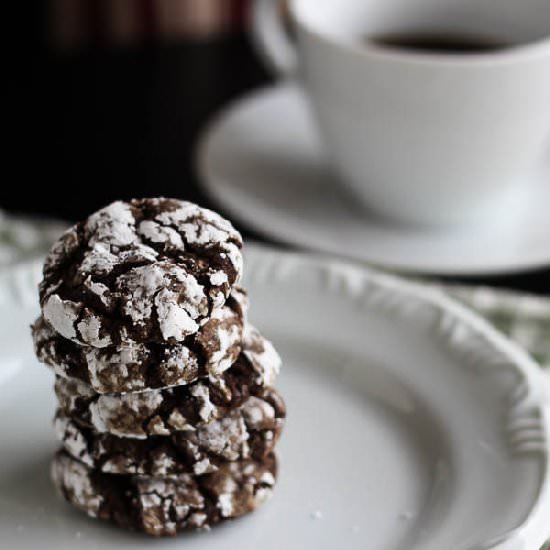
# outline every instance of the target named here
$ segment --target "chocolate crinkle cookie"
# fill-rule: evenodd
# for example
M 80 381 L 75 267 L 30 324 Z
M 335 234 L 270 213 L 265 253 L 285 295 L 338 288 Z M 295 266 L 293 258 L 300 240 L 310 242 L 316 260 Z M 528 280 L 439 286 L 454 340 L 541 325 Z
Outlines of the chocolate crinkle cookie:
M 45 262 L 39 291 L 43 317 L 55 331 L 69 340 L 98 348 L 102 348 L 128 342 L 151 342 L 176 343 L 197 332 L 226 301 L 233 286 L 239 282 L 242 273 L 241 236 L 228 221 L 213 212 L 183 201 L 159 198 L 115 202 L 69 229 L 53 247 Z
M 144 440 L 117 437 L 109 434 L 101 434 L 72 421 L 59 410 L 55 422 L 56 436 L 70 455 L 92 468 L 105 473 L 161 476 L 185 473 L 192 473 L 199 475 L 216 471 L 226 462 L 246 459 L 263 460 L 274 448 L 282 431 L 286 412 L 284 403 L 280 395 L 274 389 L 264 389 L 259 396 L 249 397 L 241 407 L 232 410 L 224 417 L 195 429 L 175 432 L 169 436 L 150 437 Z
M 89 427 L 100 433 L 109 433 L 121 437 L 144 439 L 149 436 L 166 435 L 179 431 L 186 431 L 219 419 L 228 414 L 230 409 L 241 406 L 250 396 L 260 394 L 263 388 L 272 386 L 281 362 L 275 351 L 266 353 L 265 349 L 273 350 L 271 344 L 259 336 L 255 329 L 247 330 L 261 340 L 254 339 L 255 350 L 248 350 L 245 340 L 244 350 L 232 367 L 219 376 L 200 379 L 192 384 L 164 389 L 122 394 L 99 394 L 78 379 L 56 378 L 55 391 L 62 412 L 81 425 Z
M 270 454 L 260 461 L 248 460 L 227 462 L 214 473 L 198 476 L 187 474 L 159 478 L 146 476 L 105 474 L 91 469 L 62 451 L 55 456 L 52 466 L 52 477 L 55 485 L 62 496 L 74 506 L 90 516 L 112 521 L 125 528 L 144 532 L 153 536 L 174 536 L 180 531 L 191 529 L 206 528 L 222 521 L 237 518 L 254 510 L 271 496 L 277 472 L 277 463 L 274 455 Z
M 204 528 L 251 512 L 271 494 L 276 476 L 275 448 L 287 419 L 284 401 L 274 386 L 282 362 L 275 348 L 247 320 L 248 298 L 240 283 L 243 267 L 241 236 L 226 219 L 193 204 L 172 199 L 159 198 L 114 202 L 68 230 L 53 247 L 45 262 L 39 290 L 41 313 L 31 328 L 36 356 L 54 372 L 57 407 L 54 423 L 56 436 L 62 447 L 51 464 L 54 484 L 67 501 L 88 514 L 155 536 L 171 536 L 182 530 Z
M 234 286 L 228 299 L 197 332 L 179 343 L 168 345 L 153 343 L 124 343 L 103 348 L 80 345 L 57 334 L 41 315 L 32 327 L 35 352 L 40 361 L 50 366 L 57 375 L 68 378 L 76 378 L 86 383 L 97 393 L 113 393 L 134 392 L 189 384 L 204 376 L 220 376 L 235 362 L 242 349 L 244 323 L 246 318 L 247 300 L 245 290 Z

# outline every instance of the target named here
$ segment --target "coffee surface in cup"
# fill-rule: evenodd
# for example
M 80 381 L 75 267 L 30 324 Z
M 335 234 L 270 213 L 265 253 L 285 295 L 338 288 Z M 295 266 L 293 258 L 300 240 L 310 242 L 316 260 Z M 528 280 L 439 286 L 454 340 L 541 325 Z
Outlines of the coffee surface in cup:
M 418 31 L 380 34 L 364 37 L 364 45 L 375 46 L 387 49 L 395 49 L 445 54 L 467 54 L 488 53 L 512 47 L 513 43 L 507 43 L 493 37 L 481 35 L 457 33 Z

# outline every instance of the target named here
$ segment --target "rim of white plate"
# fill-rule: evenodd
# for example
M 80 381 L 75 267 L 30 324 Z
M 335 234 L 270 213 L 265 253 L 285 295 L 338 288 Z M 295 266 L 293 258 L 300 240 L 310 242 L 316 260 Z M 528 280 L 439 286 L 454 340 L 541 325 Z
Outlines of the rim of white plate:
M 245 249 L 247 281 L 262 285 L 270 281 L 293 281 L 297 272 L 310 272 L 312 281 L 318 282 L 324 292 L 337 293 L 353 301 L 400 318 L 418 318 L 419 309 L 430 309 L 439 316 L 437 336 L 444 341 L 452 352 L 468 358 L 468 363 L 478 369 L 510 368 L 519 375 L 518 390 L 511 402 L 510 421 L 514 422 L 526 415 L 539 423 L 540 437 L 532 441 L 522 440 L 521 446 L 514 449 L 517 455 L 539 453 L 543 458 L 545 469 L 537 500 L 528 516 L 521 525 L 514 526 L 497 540 L 489 541 L 479 549 L 512 548 L 515 541 L 519 548 L 539 548 L 550 536 L 550 528 L 545 508 L 550 502 L 550 378 L 523 349 L 498 331 L 488 322 L 438 289 L 365 267 L 320 255 L 279 251 L 275 249 L 256 245 L 247 245 Z M 10 304 L 22 307 L 37 307 L 37 285 L 41 277 L 41 263 L 33 261 L 0 271 L 0 307 Z
M 517 372 L 519 381 L 508 417 L 510 424 L 526 418 L 537 423 L 541 437 L 531 441 L 524 439 L 519 447 L 511 439 L 508 443 L 514 448 L 516 455 L 539 453 L 543 460 L 545 470 L 538 497 L 529 515 L 521 525 L 514 526 L 505 534 L 480 546 L 477 550 L 508 548 L 540 548 L 550 536 L 545 507 L 550 501 L 550 378 L 524 350 L 475 313 L 437 289 L 363 266 L 320 255 L 295 252 L 283 252 L 265 247 L 248 246 L 246 260 L 246 275 L 248 282 L 267 284 L 271 281 L 293 281 L 297 273 L 307 269 L 312 274 L 311 281 L 321 281 L 323 292 L 335 292 L 348 298 L 356 305 L 361 304 L 400 318 L 410 318 L 418 322 L 418 310 L 428 308 L 440 314 L 438 335 L 448 346 L 451 351 L 467 359 L 467 363 L 475 369 L 494 368 L 507 368 Z

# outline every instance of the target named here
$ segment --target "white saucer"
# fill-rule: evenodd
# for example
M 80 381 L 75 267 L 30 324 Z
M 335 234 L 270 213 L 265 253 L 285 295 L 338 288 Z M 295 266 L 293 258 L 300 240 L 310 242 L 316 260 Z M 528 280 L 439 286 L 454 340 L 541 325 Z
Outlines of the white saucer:
M 538 550 L 550 534 L 550 392 L 541 369 L 520 349 L 466 309 L 437 292 L 364 269 L 301 255 L 283 254 L 249 246 L 246 256 L 246 283 L 250 292 L 252 321 L 275 342 L 285 361 L 278 385 L 288 405 L 288 421 L 279 446 L 280 476 L 273 499 L 251 516 L 204 533 L 189 534 L 170 540 L 153 541 L 83 516 L 57 497 L 49 480 L 48 465 L 56 446 L 51 421 L 54 412 L 53 375 L 33 358 L 29 327 L 37 312 L 36 283 L 40 276 L 39 265 L 0 275 L 0 391 L 0 529 L 3 548 L 104 548 L 217 550 L 306 550 Z
M 206 190 L 221 207 L 256 231 L 272 239 L 405 271 L 439 274 L 474 275 L 524 271 L 550 263 L 550 163 L 544 175 L 546 181 L 536 185 L 526 210 L 511 212 L 506 225 L 489 221 L 485 226 L 459 232 L 413 228 L 399 225 L 360 212 L 353 201 L 329 170 L 305 98 L 295 86 L 281 85 L 255 93 L 240 101 L 220 116 L 205 133 L 198 150 L 198 172 Z

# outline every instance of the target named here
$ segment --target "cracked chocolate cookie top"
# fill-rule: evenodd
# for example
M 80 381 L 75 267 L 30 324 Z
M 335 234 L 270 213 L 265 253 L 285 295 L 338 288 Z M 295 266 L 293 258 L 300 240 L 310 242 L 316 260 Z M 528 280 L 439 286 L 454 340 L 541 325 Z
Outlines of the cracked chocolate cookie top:
M 157 342 L 176 343 L 195 333 L 225 303 L 233 286 L 240 281 L 242 273 L 242 238 L 228 221 L 211 211 L 183 201 L 161 198 L 114 202 L 68 230 L 53 247 L 44 263 L 43 280 L 40 286 L 40 300 L 44 318 L 61 336 L 82 344 L 102 348 L 124 342 Z

